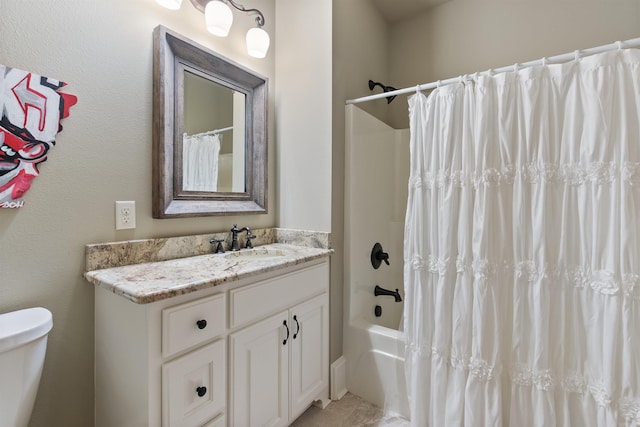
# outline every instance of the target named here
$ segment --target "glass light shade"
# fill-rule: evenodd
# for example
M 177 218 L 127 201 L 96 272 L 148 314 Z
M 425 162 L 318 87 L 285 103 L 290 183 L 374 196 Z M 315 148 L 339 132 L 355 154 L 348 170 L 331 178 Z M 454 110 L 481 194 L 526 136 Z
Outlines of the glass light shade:
M 207 30 L 211 33 L 217 36 L 224 37 L 228 35 L 231 26 L 233 22 L 233 15 L 231 9 L 224 2 L 217 0 L 212 0 L 205 6 L 205 18 Z
M 255 27 L 250 29 L 247 33 L 246 38 L 246 42 L 248 54 L 253 57 L 260 58 L 264 58 L 269 48 L 270 42 L 270 38 L 267 32 L 261 28 Z
M 178 10 L 181 6 L 182 0 L 156 0 L 157 3 L 166 8 L 173 10 Z

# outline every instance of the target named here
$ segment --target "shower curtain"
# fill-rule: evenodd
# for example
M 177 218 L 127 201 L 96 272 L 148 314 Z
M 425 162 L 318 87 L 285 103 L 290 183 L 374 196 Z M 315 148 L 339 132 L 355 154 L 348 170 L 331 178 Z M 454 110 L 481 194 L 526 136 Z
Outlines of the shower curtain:
M 198 134 L 190 136 L 185 134 L 183 137 L 183 190 L 188 191 L 217 191 L 218 183 L 219 156 L 221 141 L 221 134 Z
M 411 168 L 404 246 L 406 369 L 412 427 L 487 426 L 607 426 L 640 425 L 640 50 L 613 51 L 565 64 L 535 67 L 440 87 L 427 96 L 417 93 L 409 99 Z

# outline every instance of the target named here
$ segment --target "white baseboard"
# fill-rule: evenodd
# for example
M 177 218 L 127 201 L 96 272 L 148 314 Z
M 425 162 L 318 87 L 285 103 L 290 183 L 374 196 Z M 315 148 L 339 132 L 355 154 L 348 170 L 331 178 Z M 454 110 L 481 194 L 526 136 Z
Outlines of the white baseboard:
M 331 385 L 330 392 L 332 400 L 339 400 L 347 393 L 346 380 L 346 360 L 344 356 L 340 356 L 335 362 L 331 364 L 330 381 Z

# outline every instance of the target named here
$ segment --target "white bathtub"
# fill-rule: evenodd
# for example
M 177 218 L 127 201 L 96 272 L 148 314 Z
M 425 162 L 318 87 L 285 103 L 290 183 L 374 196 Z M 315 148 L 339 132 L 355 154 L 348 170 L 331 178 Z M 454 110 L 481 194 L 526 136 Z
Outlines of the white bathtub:
M 403 299 L 402 270 L 402 253 L 404 214 L 406 209 L 409 153 L 409 130 L 396 130 L 351 104 L 346 107 L 345 233 L 344 306 L 343 354 L 346 360 L 346 384 L 349 391 L 385 409 L 388 414 L 409 415 L 404 374 L 404 334 L 398 330 L 404 305 L 390 296 L 374 296 L 375 285 L 394 291 L 397 287 Z M 377 241 L 389 255 L 390 266 L 383 263 L 377 270 L 371 266 L 371 249 Z M 381 306 L 382 316 L 377 318 L 374 314 L 376 305 Z
M 373 324 L 360 318 L 349 325 L 349 340 L 346 344 L 345 355 L 347 366 L 347 390 L 384 409 L 387 414 L 397 414 L 407 418 L 409 414 L 404 368 L 404 334 L 400 331 Z

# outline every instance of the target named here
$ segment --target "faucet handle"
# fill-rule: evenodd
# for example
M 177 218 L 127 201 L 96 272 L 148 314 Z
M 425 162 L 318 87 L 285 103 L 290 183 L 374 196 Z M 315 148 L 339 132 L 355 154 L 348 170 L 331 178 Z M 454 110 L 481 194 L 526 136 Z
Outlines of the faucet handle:
M 210 242 L 210 244 L 217 244 L 215 251 L 215 253 L 223 253 L 225 252 L 223 247 L 222 242 L 224 242 L 224 239 L 219 239 L 221 240 L 215 239 L 211 239 Z
M 371 253 L 371 263 L 374 269 L 378 269 L 383 261 L 388 265 L 390 265 L 388 253 L 384 252 L 384 251 L 380 243 L 376 243 L 373 247 Z
M 246 248 L 249 249 L 253 248 L 251 240 L 255 238 L 256 238 L 256 236 L 252 234 L 251 230 L 248 228 L 247 227 L 246 242 Z
M 385 265 L 390 265 L 388 253 L 384 252 L 380 252 L 376 254 L 377 259 L 385 262 L 387 264 Z

